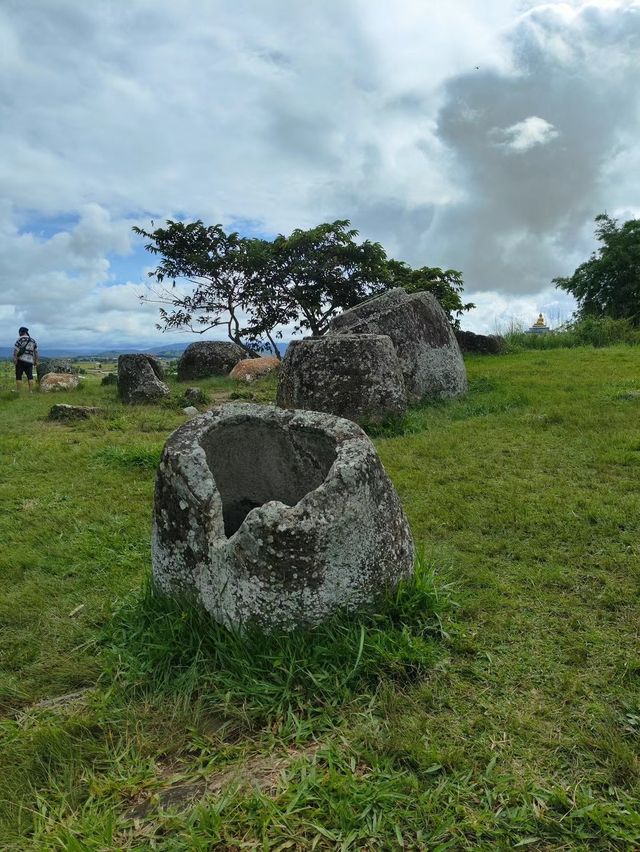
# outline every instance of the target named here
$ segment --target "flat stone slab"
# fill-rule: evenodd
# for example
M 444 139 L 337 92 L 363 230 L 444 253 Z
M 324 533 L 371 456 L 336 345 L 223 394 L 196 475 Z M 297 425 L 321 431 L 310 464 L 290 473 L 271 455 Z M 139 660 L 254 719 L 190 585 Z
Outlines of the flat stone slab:
M 343 334 L 318 338 L 290 342 L 284 358 L 278 382 L 277 403 L 280 407 L 322 411 L 357 421 L 380 422 L 390 417 L 401 417 L 406 413 L 407 399 L 401 366 L 390 337 L 370 334 L 354 335 Z
M 48 420 L 61 421 L 69 421 L 86 420 L 103 412 L 100 408 L 87 406 L 76 406 L 65 404 L 55 404 L 50 410 L 48 416 Z
M 398 496 L 369 439 L 354 422 L 317 412 L 287 411 L 268 406 L 236 403 L 215 408 L 183 425 L 167 440 L 157 474 L 152 542 L 153 578 L 159 591 L 192 601 L 225 625 L 241 628 L 254 623 L 266 631 L 318 624 L 336 611 L 373 603 L 382 592 L 413 572 L 415 552 L 411 533 Z
M 178 362 L 177 369 L 177 377 L 179 381 L 203 377 L 227 375 L 239 361 L 248 356 L 244 349 L 231 341 L 199 341 L 188 345 Z
M 410 401 L 418 401 L 424 398 L 451 398 L 466 393 L 468 386 L 463 358 L 454 333 L 445 313 L 435 297 L 427 292 L 408 294 L 400 287 L 348 310 L 333 319 L 328 335 L 358 334 L 382 334 L 390 337 L 400 362 L 405 382 L 407 396 Z

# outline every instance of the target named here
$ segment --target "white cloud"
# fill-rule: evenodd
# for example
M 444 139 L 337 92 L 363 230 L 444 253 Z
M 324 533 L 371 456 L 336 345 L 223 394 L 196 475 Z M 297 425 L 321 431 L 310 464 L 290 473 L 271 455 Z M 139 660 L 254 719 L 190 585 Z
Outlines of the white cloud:
M 0 187 L 6 203 L 0 210 L 0 335 L 12 339 L 15 322 L 25 321 L 51 340 L 123 338 L 148 342 L 155 336 L 154 307 L 140 308 L 134 292 L 146 274 L 130 225 L 168 216 L 203 219 L 275 233 L 347 216 L 364 236 L 380 240 L 390 253 L 414 263 L 462 268 L 469 292 L 496 292 L 508 299 L 541 292 L 553 276 L 569 272 L 591 249 L 591 221 L 597 212 L 636 209 L 640 186 L 633 166 L 638 126 L 640 3 L 634 2 L 545 3 L 522 12 L 522 0 L 462 0 L 455 4 L 376 0 L 303 4 L 288 0 L 267 4 L 257 0 L 206 0 L 79 3 L 75 0 L 9 0 L 0 7 Z M 41 230 L 42 220 L 62 222 Z
M 559 136 L 558 131 L 546 120 L 537 116 L 531 116 L 504 129 L 494 129 L 491 134 L 498 144 L 516 152 L 524 152 L 537 145 L 547 144 Z

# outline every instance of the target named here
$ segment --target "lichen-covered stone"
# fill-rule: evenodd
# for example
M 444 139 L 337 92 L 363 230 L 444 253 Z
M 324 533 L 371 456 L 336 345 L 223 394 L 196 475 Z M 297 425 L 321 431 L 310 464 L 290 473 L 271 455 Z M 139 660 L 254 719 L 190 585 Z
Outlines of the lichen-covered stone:
M 257 378 L 269 374 L 279 369 L 281 364 L 280 360 L 275 356 L 265 356 L 258 358 L 248 358 L 241 361 L 236 364 L 229 374 L 229 377 L 234 380 L 249 383 L 253 382 Z
M 357 421 L 379 422 L 391 416 L 403 416 L 406 411 L 407 401 L 404 381 L 399 361 L 390 338 L 382 335 L 344 335 L 312 338 L 291 342 L 284 358 L 279 378 L 276 403 L 281 407 L 323 411 Z
M 227 375 L 239 361 L 247 357 L 247 353 L 238 345 L 230 341 L 199 341 L 189 345 L 179 360 L 177 367 L 177 377 L 179 381 L 210 376 Z
M 44 358 L 39 360 L 36 369 L 37 377 L 39 381 L 48 373 L 78 374 L 79 370 L 70 359 L 58 358 Z
M 154 402 L 170 394 L 168 386 L 162 381 L 163 373 L 162 367 L 158 359 L 146 354 L 126 354 L 118 357 L 118 394 L 124 403 L 137 403 Z
M 256 624 L 267 630 L 317 624 L 336 611 L 365 605 L 413 571 L 414 545 L 400 501 L 369 439 L 355 423 L 318 412 L 290 411 L 252 404 L 230 404 L 215 408 L 180 427 L 166 442 L 156 480 L 152 550 L 153 574 L 156 587 L 170 595 L 187 598 L 204 607 L 219 622 L 236 628 Z
M 464 353 L 487 354 L 499 354 L 504 351 L 505 345 L 504 338 L 498 335 L 487 335 L 477 334 L 473 332 L 457 329 L 455 335 L 461 350 Z
M 352 308 L 332 320 L 329 335 L 358 334 L 381 334 L 390 336 L 399 359 L 409 400 L 419 400 L 426 397 L 435 398 L 449 398 L 464 394 L 467 389 L 467 379 L 463 358 L 452 328 L 445 313 L 435 297 L 427 292 L 409 294 L 398 288 Z
M 77 406 L 65 404 L 55 404 L 49 411 L 48 419 L 56 421 L 69 421 L 84 420 L 101 413 L 101 409 L 96 407 L 84 406 Z
M 77 389 L 80 381 L 78 374 L 66 373 L 55 373 L 51 372 L 44 375 L 40 381 L 40 391 L 45 392 L 65 391 Z

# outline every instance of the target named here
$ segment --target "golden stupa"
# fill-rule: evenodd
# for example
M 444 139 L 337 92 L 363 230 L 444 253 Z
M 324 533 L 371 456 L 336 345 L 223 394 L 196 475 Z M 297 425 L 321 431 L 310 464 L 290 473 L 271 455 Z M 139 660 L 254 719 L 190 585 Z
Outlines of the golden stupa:
M 540 313 L 537 319 L 529 330 L 528 329 L 529 333 L 545 333 L 550 330 L 545 321 L 544 317 L 542 313 Z

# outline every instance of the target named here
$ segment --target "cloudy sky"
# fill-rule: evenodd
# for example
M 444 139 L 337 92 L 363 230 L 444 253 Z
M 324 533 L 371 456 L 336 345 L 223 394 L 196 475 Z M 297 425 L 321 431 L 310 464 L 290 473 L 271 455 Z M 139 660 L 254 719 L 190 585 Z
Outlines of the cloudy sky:
M 463 324 L 476 331 L 494 331 L 514 319 L 529 324 L 542 309 L 556 322 L 570 317 L 573 302 L 549 283 L 553 277 L 571 272 L 593 249 L 593 218 L 602 211 L 623 219 L 640 216 L 640 0 L 602 0 L 537 3 L 514 0 L 308 0 L 2 0 L 0 16 L 0 343 L 12 344 L 18 324 L 26 324 L 43 345 L 143 346 L 192 340 L 189 335 L 161 335 L 155 329 L 156 307 L 137 302 L 152 261 L 130 227 L 170 217 L 220 222 L 243 233 L 268 235 L 348 217 L 364 237 L 380 241 L 391 255 L 415 264 L 462 269 L 468 297 L 479 305 Z

